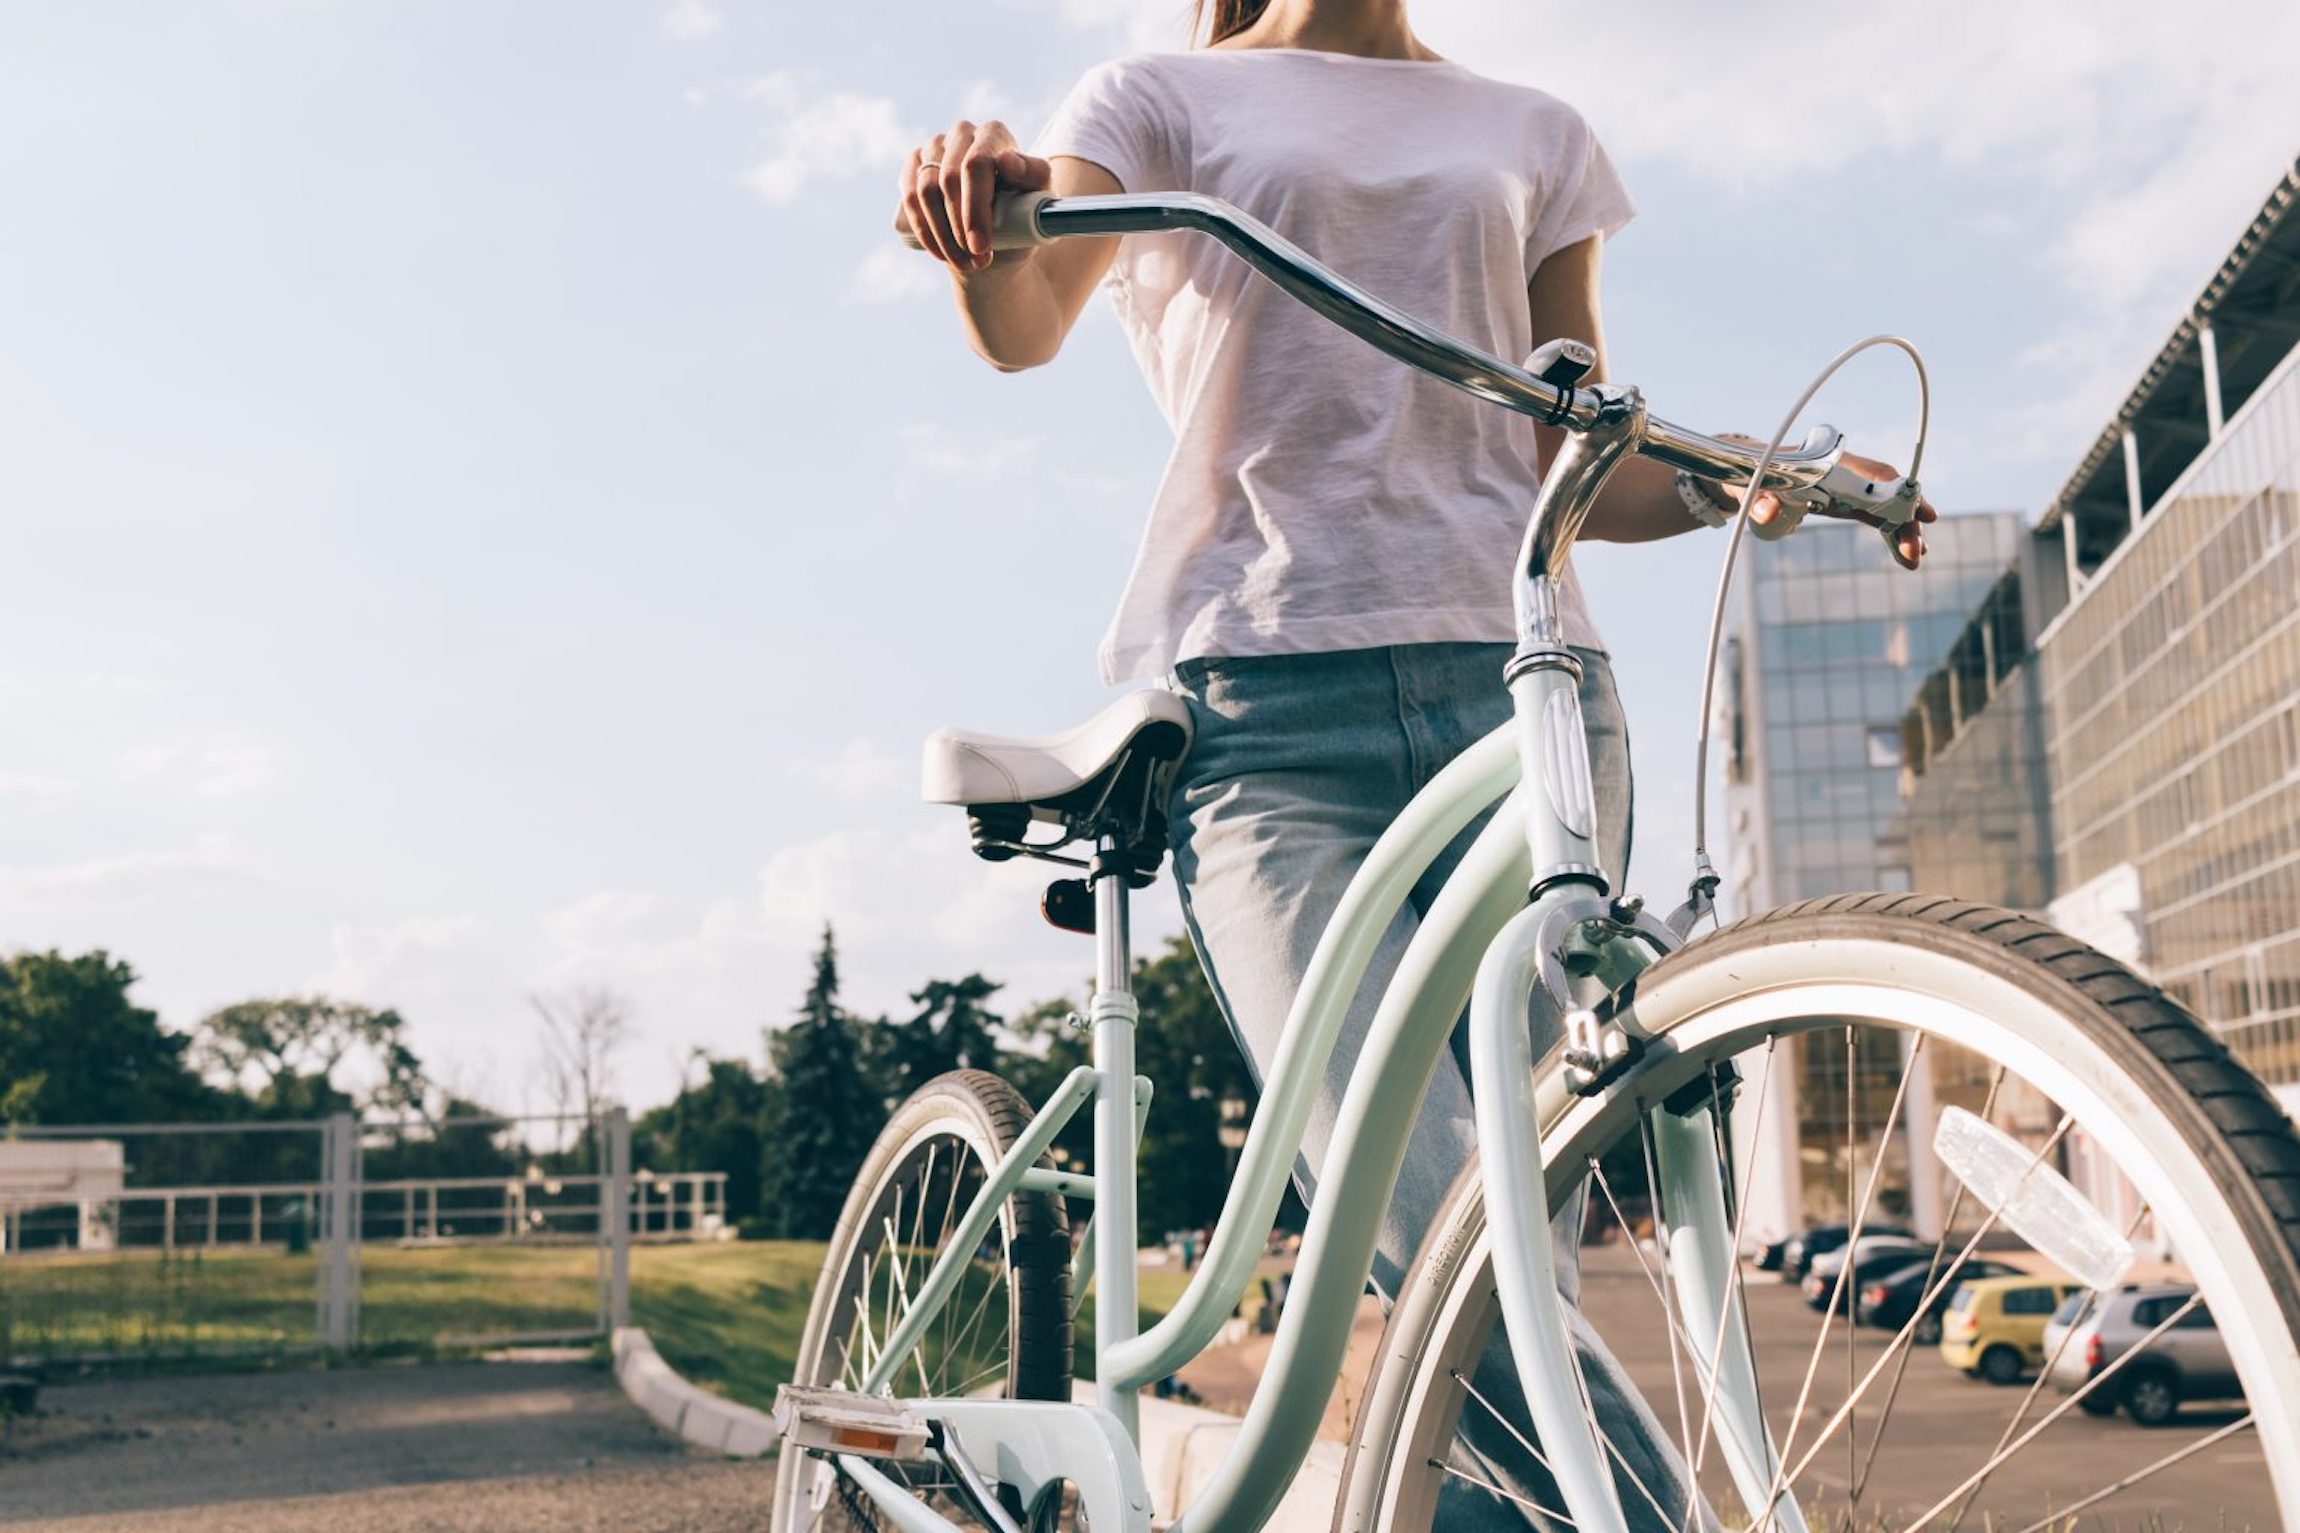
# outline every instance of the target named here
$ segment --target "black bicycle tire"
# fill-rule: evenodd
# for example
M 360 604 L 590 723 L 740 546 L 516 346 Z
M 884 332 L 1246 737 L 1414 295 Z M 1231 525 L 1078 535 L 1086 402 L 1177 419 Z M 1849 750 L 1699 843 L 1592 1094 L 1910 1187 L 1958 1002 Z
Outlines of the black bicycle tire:
M 1923 894 L 1861 893 L 1807 900 L 1744 917 L 1654 962 L 1607 1005 L 1610 1012 L 1633 1006 L 1639 993 L 1654 993 L 1680 969 L 1729 957 L 1737 950 L 1813 936 L 1924 941 L 1953 949 L 1960 957 L 2037 985 L 2102 1022 L 2098 1040 L 2131 1075 L 2158 1086 L 2157 1100 L 2181 1104 L 2179 1134 L 2229 1172 L 2221 1184 L 2249 1191 L 2230 1202 L 2251 1229 L 2251 1248 L 2276 1289 L 2285 1323 L 2300 1335 L 2300 1133 L 2275 1099 L 2198 1020 L 2162 990 L 2095 949 L 2042 922 L 1998 907 Z M 1476 1242 L 1465 1237 L 1465 1201 L 1482 1195 L 1481 1165 L 1473 1155 L 1440 1206 L 1409 1271 L 1408 1293 L 1441 1295 Z M 1383 1452 L 1410 1423 L 1367 1421 L 1384 1394 L 1368 1383 L 1344 1461 L 1333 1527 L 1346 1530 L 1366 1454 Z M 1394 1303 L 1377 1358 L 1416 1358 L 1431 1339 L 1421 1332 L 1444 1308 L 1442 1301 Z
M 795 1383 L 819 1385 L 836 1383 L 822 1377 L 831 1318 L 824 1306 L 834 1305 L 845 1266 L 855 1258 L 857 1233 L 905 1148 L 938 1118 L 967 1115 L 1001 1156 L 1024 1134 L 1034 1114 L 1019 1093 L 1001 1077 L 982 1070 L 959 1070 L 929 1080 L 895 1109 L 858 1170 L 827 1248 L 813 1296 L 794 1373 Z M 1061 1195 L 1025 1190 L 1010 1197 L 1003 1219 L 1010 1279 L 1008 1399 L 1067 1400 L 1071 1397 L 1074 1335 L 1068 1218 Z

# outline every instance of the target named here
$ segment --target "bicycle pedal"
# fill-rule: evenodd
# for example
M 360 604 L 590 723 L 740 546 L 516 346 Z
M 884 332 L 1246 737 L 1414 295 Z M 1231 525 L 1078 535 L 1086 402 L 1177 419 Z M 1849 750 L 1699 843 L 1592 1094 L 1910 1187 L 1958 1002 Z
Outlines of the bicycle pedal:
M 926 1422 L 895 1400 L 858 1392 L 786 1385 L 778 1387 L 773 1416 L 784 1440 L 820 1452 L 853 1454 L 867 1458 L 912 1461 L 925 1457 L 929 1434 Z

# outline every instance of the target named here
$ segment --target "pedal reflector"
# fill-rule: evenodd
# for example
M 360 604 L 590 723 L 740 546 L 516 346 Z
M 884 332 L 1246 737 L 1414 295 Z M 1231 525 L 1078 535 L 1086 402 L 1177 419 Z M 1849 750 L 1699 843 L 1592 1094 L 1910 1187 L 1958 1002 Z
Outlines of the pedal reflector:
M 894 1400 L 858 1392 L 784 1385 L 778 1389 L 773 1415 L 784 1439 L 805 1448 L 828 1453 L 850 1453 L 866 1457 L 909 1461 L 924 1457 L 928 1435 L 925 1421 Z

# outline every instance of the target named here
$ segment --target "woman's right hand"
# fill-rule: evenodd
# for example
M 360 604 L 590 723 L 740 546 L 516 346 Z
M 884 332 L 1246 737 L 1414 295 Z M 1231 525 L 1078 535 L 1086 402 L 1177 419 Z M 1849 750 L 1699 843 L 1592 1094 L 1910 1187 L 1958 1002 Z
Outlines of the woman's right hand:
M 935 134 L 910 153 L 899 181 L 903 213 L 926 251 L 961 273 L 989 267 L 995 258 L 990 248 L 992 209 L 996 195 L 1003 190 L 1046 190 L 1051 184 L 1050 162 L 1021 153 L 1008 127 L 994 119 L 978 125 L 962 120 L 946 133 Z M 1032 251 L 999 252 L 1026 259 Z

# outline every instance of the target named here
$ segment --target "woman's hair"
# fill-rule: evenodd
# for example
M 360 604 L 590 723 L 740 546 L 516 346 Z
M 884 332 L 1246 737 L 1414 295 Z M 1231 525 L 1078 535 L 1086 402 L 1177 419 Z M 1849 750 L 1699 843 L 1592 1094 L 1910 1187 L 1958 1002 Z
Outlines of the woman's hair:
M 1251 26 L 1267 8 L 1270 0 L 1195 0 L 1191 34 L 1194 38 L 1202 28 L 1207 28 L 1206 45 L 1217 43 Z

